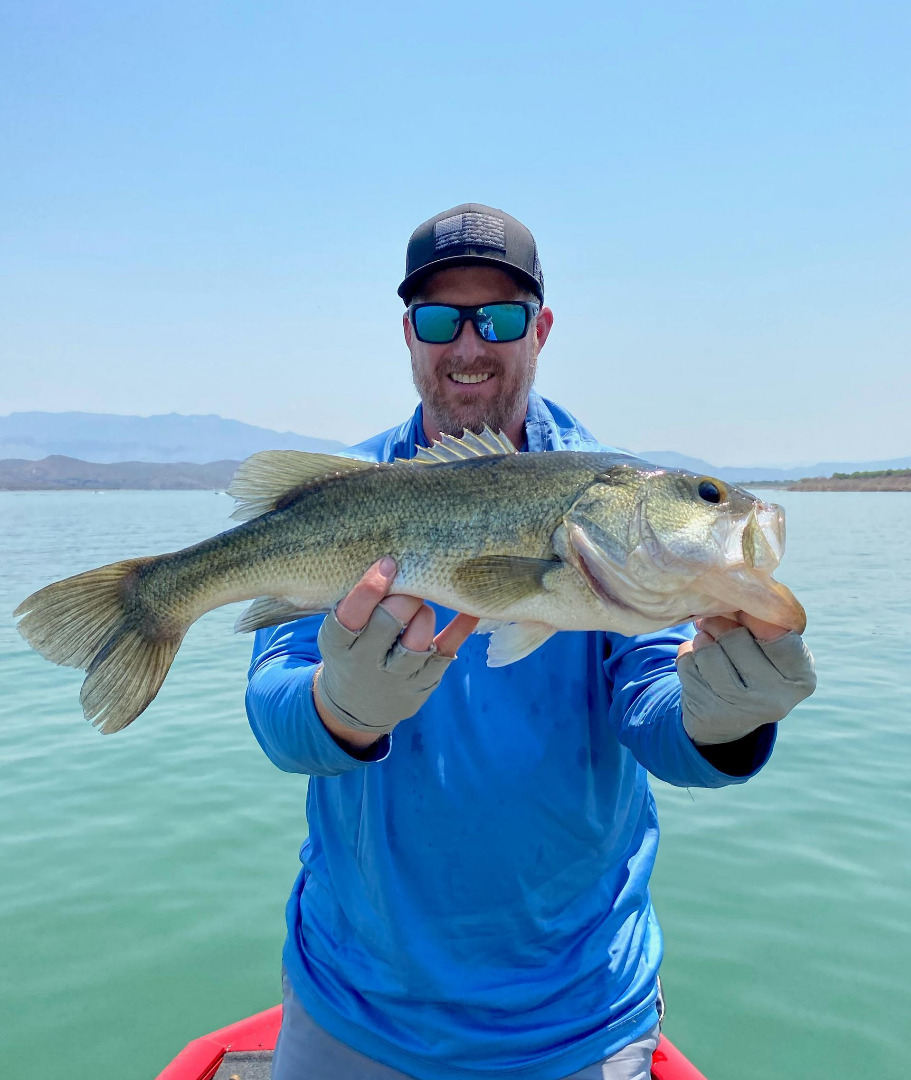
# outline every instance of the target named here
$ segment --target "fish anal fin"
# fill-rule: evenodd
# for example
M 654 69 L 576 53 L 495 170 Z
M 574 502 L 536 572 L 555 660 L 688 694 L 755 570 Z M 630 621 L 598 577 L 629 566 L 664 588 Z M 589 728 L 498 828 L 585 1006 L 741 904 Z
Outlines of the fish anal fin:
M 265 596 L 257 599 L 244 610 L 235 622 L 235 633 L 245 633 L 268 627 L 279 625 L 313 615 L 326 613 L 327 608 L 309 608 L 292 598 Z
M 413 459 L 396 459 L 416 464 L 431 465 L 480 457 L 499 456 L 517 453 L 517 449 L 504 433 L 496 433 L 486 424 L 480 435 L 466 430 L 461 438 L 445 435 L 429 447 L 419 449 Z
M 454 572 L 454 582 L 459 592 L 483 607 L 508 611 L 509 606 L 542 592 L 547 573 L 563 565 L 561 561 L 513 556 L 481 556 L 462 563 Z
M 246 459 L 239 467 L 226 492 L 239 502 L 232 515 L 234 519 L 244 521 L 282 507 L 304 490 L 323 482 L 348 476 L 364 471 L 389 466 L 372 461 L 291 450 L 261 451 Z
M 536 622 L 507 623 L 494 631 L 491 635 L 488 647 L 487 663 L 489 667 L 503 667 L 522 659 L 530 654 L 557 632 L 555 628 L 547 624 Z

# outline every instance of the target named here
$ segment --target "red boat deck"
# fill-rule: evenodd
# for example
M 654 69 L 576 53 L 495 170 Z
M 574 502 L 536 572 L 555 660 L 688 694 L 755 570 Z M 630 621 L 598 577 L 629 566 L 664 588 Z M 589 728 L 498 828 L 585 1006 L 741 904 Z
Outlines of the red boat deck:
M 268 1010 L 194 1040 L 159 1074 L 157 1080 L 269 1080 L 272 1053 L 281 1023 L 281 1005 Z M 663 1036 L 652 1060 L 652 1077 L 656 1080 L 707 1080 L 668 1039 Z

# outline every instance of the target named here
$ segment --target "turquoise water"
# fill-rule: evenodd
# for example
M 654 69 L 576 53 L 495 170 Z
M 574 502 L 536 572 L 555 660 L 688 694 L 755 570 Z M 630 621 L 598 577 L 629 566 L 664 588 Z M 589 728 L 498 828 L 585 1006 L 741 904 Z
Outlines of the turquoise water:
M 115 736 L 103 737 L 82 720 L 77 698 L 82 673 L 52 666 L 25 647 L 7 614 L 0 618 L 0 1058 L 28 1059 L 20 1074 L 35 1079 L 151 1078 L 191 1038 L 277 1002 L 284 908 L 305 830 L 305 778 L 281 774 L 263 756 L 245 723 L 243 694 L 250 642 L 230 632 L 236 609 L 222 609 L 193 626 L 158 699 L 135 725 Z M 712 1080 L 905 1076 L 902 1051 L 911 1013 L 911 734 L 911 494 L 778 493 L 788 512 L 789 548 L 782 575 L 810 612 L 809 642 L 817 657 L 821 688 L 784 723 L 770 767 L 748 785 L 718 792 L 677 790 L 655 782 L 664 833 L 653 892 L 666 937 L 667 1032 Z M 48 581 L 115 559 L 183 546 L 225 528 L 231 500 L 212 492 L 0 493 L 0 614 Z

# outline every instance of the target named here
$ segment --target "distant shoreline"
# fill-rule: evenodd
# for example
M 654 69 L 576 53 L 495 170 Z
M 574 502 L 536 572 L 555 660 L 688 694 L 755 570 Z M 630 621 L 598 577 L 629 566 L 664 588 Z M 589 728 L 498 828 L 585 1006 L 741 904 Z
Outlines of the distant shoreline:
M 55 455 L 37 461 L 21 459 L 0 460 L 0 491 L 78 491 L 115 490 L 225 490 L 241 462 L 230 459 L 203 464 L 191 463 L 158 463 L 136 462 L 94 463 L 59 455 Z
M 40 460 L 14 459 L 0 460 L 0 491 L 80 491 L 84 492 L 130 490 L 199 490 L 224 491 L 229 485 L 241 461 L 225 460 L 201 464 L 188 462 L 176 463 L 134 462 L 94 463 L 58 454 Z M 799 480 L 739 481 L 739 486 L 749 489 L 773 489 L 793 491 L 911 491 L 911 469 L 881 474 L 807 478 Z
M 788 491 L 870 491 L 911 492 L 911 475 L 861 478 L 811 478 L 790 482 L 787 486 Z

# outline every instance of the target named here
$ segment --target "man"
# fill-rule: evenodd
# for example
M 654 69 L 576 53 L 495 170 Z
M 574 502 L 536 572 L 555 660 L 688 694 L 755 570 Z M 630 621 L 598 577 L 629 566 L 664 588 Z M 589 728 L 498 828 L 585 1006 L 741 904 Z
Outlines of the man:
M 646 1078 L 657 1037 L 656 982 L 663 944 L 647 891 L 659 832 L 646 770 L 676 785 L 715 787 L 743 782 L 761 769 L 771 753 L 777 721 L 814 688 L 812 659 L 797 635 L 737 613 L 701 620 L 695 640 L 690 625 L 628 639 L 612 633 L 561 633 L 522 661 L 496 670 L 486 666 L 486 637 L 471 634 L 477 620 L 437 609 L 417 597 L 387 596 L 397 566 L 388 558 L 374 565 L 325 620 L 311 618 L 257 633 L 247 701 L 252 730 L 279 768 L 311 774 L 307 804 L 310 833 L 288 909 L 283 1026 L 273 1063 L 273 1080 L 451 1080 L 514 1076 L 532 1080 Z M 534 239 L 521 223 L 496 209 L 470 203 L 438 215 L 415 230 L 406 255 L 404 334 L 421 403 L 410 420 L 354 449 L 375 461 L 411 456 L 441 435 L 489 425 L 526 452 L 604 448 L 567 412 L 532 391 L 537 359 L 552 326 Z

